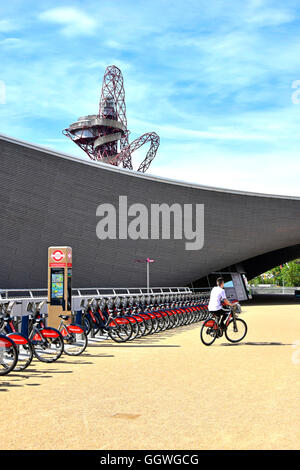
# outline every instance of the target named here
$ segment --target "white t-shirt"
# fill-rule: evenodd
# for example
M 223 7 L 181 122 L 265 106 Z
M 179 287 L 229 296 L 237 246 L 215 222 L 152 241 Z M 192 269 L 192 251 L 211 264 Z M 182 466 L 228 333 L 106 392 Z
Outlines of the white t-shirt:
M 212 289 L 210 296 L 210 300 L 208 306 L 208 310 L 211 311 L 215 311 L 219 310 L 223 308 L 221 301 L 225 299 L 226 299 L 226 297 L 225 290 L 219 286 L 217 286 Z

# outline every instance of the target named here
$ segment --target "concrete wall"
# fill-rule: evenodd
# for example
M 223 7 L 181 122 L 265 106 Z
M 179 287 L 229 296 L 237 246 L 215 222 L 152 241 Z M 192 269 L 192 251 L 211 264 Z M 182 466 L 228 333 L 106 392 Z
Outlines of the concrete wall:
M 74 286 L 144 286 L 146 282 L 145 265 L 133 261 L 149 256 L 155 259 L 155 263 L 151 264 L 151 285 L 174 286 L 185 285 L 213 271 L 287 247 L 297 246 L 300 254 L 300 199 L 265 196 L 220 190 L 185 184 L 112 168 L 107 166 L 62 155 L 0 136 L 0 212 L 1 216 L 0 233 L 0 288 L 21 288 L 46 287 L 47 248 L 51 245 L 67 245 L 73 247 Z M 205 204 L 205 236 L 204 249 L 197 251 L 185 251 L 185 240 L 99 240 L 96 235 L 96 209 L 99 204 L 109 202 L 118 207 L 118 195 L 127 195 L 129 205 L 138 202 L 150 207 L 151 203 Z

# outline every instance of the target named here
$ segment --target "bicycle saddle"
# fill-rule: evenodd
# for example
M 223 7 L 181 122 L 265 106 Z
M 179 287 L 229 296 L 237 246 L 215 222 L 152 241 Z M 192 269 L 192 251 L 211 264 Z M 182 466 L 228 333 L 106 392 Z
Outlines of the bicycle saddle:
M 71 315 L 60 315 L 58 316 L 64 320 L 68 320 L 70 316 Z

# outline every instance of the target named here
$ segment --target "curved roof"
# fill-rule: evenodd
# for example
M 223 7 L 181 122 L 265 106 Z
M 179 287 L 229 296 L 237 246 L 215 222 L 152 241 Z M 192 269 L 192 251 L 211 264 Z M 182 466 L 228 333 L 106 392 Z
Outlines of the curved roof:
M 82 164 L 100 167 L 105 170 L 124 173 L 130 176 L 148 179 L 155 181 L 159 181 L 171 184 L 194 188 L 198 188 L 204 190 L 208 190 L 228 193 L 245 195 L 263 197 L 279 198 L 300 200 L 300 197 L 286 195 L 263 193 L 237 190 L 223 187 L 216 187 L 187 182 L 180 180 L 173 179 L 151 174 L 138 172 L 139 171 L 129 170 L 99 162 L 95 162 L 86 158 L 79 158 L 67 153 L 57 151 L 48 147 L 27 142 L 23 140 L 14 138 L 0 133 L 0 139 L 4 140 L 36 150 L 47 152 L 47 154 L 75 161 Z

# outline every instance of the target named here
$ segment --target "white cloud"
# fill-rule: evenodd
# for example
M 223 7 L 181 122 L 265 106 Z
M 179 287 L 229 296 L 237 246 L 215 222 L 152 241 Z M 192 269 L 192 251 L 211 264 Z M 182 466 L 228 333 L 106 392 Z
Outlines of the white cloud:
M 268 26 L 269 25 L 279 25 L 283 23 L 288 23 L 293 21 L 294 17 L 291 13 L 282 11 L 270 10 L 266 10 L 253 16 L 248 18 L 247 21 L 250 23 L 254 23 L 258 25 Z
M 94 33 L 97 25 L 96 21 L 90 16 L 78 9 L 71 7 L 56 7 L 42 12 L 39 16 L 40 20 L 57 24 L 62 26 L 61 31 L 64 35 L 68 36 L 83 35 L 89 35 Z
M 6 19 L 2 19 L 4 20 L 0 20 L 0 33 L 4 33 L 12 31 L 18 29 L 16 24 L 10 20 Z
M 258 133 L 243 131 L 240 129 L 228 126 L 219 127 L 215 126 L 211 127 L 208 127 L 208 130 L 201 130 L 181 128 L 179 127 L 167 125 L 160 125 L 158 129 L 168 138 L 185 137 L 202 139 L 219 140 L 256 140 L 254 141 L 264 140 L 268 139 L 268 136 Z
M 275 149 L 270 156 L 256 152 L 250 155 L 241 148 L 237 153 L 230 149 L 220 148 L 204 143 L 196 147 L 188 144 L 162 145 L 157 156 L 148 172 L 155 175 L 182 181 L 208 186 L 255 192 L 296 196 L 300 196 L 298 177 L 300 170 L 300 164 L 297 151 L 289 154 L 289 166 L 286 162 L 286 153 Z M 292 172 L 290 165 L 294 167 Z
M 13 37 L 9 37 L 0 41 L 0 45 L 1 47 L 10 48 L 14 48 L 23 47 L 24 45 L 24 41 L 18 38 Z
M 127 71 L 132 68 L 132 66 L 129 61 L 125 61 L 118 58 L 112 57 L 114 56 L 109 55 L 109 64 L 106 58 L 102 60 L 90 61 L 89 61 L 84 64 L 86 68 L 91 69 L 95 69 L 99 71 L 105 70 L 107 66 L 111 65 L 115 65 L 123 71 L 121 72 Z
M 248 7 L 245 12 L 246 13 L 245 18 L 246 22 L 258 25 L 265 26 L 275 26 L 291 22 L 295 19 L 295 15 L 291 7 L 289 8 L 281 8 L 277 3 L 274 7 L 266 5 L 264 1 L 259 0 L 254 0 L 249 3 Z

